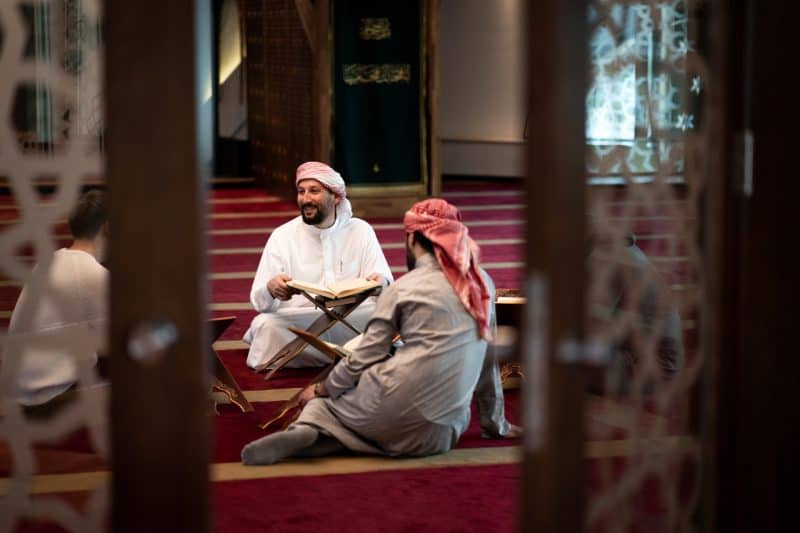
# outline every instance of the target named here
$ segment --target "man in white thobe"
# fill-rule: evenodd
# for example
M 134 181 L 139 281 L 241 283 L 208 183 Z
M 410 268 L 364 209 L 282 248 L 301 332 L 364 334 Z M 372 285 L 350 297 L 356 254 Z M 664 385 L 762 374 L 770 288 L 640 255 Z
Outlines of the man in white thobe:
M 110 385 L 99 377 L 94 369 L 107 344 L 108 294 L 109 272 L 100 262 L 105 252 L 108 232 L 106 201 L 102 191 L 90 190 L 81 197 L 69 217 L 69 226 L 74 240 L 70 247 L 57 250 L 49 259 L 36 264 L 30 282 L 25 285 L 12 312 L 6 342 L 2 371 L 16 376 L 16 391 L 4 390 L 2 396 L 14 394 L 26 416 L 33 418 L 47 418 L 70 405 L 80 403 L 96 449 L 103 454 L 107 449 L 107 424 L 106 405 Z
M 505 420 L 502 391 L 496 361 L 486 361 L 487 340 L 492 328 L 494 311 L 493 286 L 489 277 L 477 265 L 477 247 L 468 236 L 455 208 L 443 200 L 432 199 L 415 205 L 405 216 L 410 272 L 382 292 L 362 340 L 354 351 L 336 365 L 325 380 L 303 391 L 300 402 L 307 402 L 297 421 L 287 429 L 252 442 L 243 448 L 242 459 L 245 464 L 270 464 L 289 456 L 319 456 L 347 449 L 362 453 L 422 456 L 451 450 L 469 425 L 471 400 L 476 393 L 483 434 L 492 437 L 518 437 L 522 431 Z M 403 343 L 394 347 L 393 339 L 398 331 Z
M 269 361 L 282 347 L 296 337 L 286 328 L 290 326 L 305 329 L 322 314 L 310 301 L 286 284 L 291 279 L 323 285 L 358 278 L 376 280 L 385 286 L 394 280 L 373 228 L 363 220 L 353 217 L 350 203 L 347 199 L 344 181 L 338 173 L 324 163 L 308 162 L 299 166 L 296 173 L 297 200 L 301 215 L 275 229 L 266 243 L 250 293 L 251 303 L 258 313 L 243 338 L 250 346 L 246 364 L 252 369 Z M 362 331 L 375 307 L 375 298 L 368 298 L 347 317 L 348 322 Z M 318 366 L 328 364 L 330 359 L 309 346 L 288 366 Z M 320 337 L 328 341 L 343 344 L 357 335 L 340 322 Z

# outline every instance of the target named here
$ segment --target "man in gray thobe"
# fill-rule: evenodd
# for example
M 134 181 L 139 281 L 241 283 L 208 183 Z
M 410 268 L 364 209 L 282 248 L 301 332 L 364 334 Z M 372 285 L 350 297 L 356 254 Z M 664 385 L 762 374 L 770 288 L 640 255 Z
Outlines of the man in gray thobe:
M 347 449 L 362 453 L 421 456 L 445 452 L 452 449 L 469 424 L 471 400 L 475 391 L 484 437 L 518 437 L 522 431 L 505 420 L 502 388 L 496 361 L 485 361 L 488 335 L 494 320 L 494 289 L 490 278 L 477 266 L 477 247 L 468 236 L 456 209 L 443 200 L 433 199 L 415 205 L 405 216 L 409 273 L 383 291 L 361 341 L 355 350 L 333 368 L 326 380 L 303 391 L 301 398 L 306 404 L 298 419 L 286 430 L 251 442 L 241 451 L 244 464 L 271 464 L 289 456 L 319 456 Z M 395 347 L 392 341 L 398 331 L 403 343 Z
M 598 267 L 608 270 L 609 290 L 596 292 L 598 299 L 591 308 L 594 331 L 610 331 L 627 322 L 626 333 L 614 340 L 608 366 L 592 370 L 590 377 L 590 387 L 593 392 L 604 394 L 630 394 L 634 388 L 640 393 L 651 394 L 656 387 L 662 386 L 678 375 L 685 366 L 685 359 L 682 322 L 677 306 L 669 300 L 670 290 L 664 283 L 662 276 L 637 244 L 635 235 L 628 234 L 622 247 L 612 247 L 613 240 L 605 235 L 592 237 L 592 259 Z

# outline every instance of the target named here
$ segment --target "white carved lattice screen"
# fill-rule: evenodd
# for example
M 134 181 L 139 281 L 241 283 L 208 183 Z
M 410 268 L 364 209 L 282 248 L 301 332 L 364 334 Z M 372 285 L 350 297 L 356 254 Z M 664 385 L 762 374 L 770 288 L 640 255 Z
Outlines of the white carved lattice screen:
M 8 334 L 8 320 L 23 285 L 33 305 L 14 319 L 29 322 L 47 282 L 53 252 L 70 242 L 64 222 L 86 184 L 101 181 L 103 169 L 102 140 L 103 135 L 102 60 L 100 1 L 94 0 L 6 1 L 0 2 L 0 177 L 3 181 L 0 196 L 0 353 L 0 464 L 0 531 L 11 531 L 23 524 L 51 521 L 70 531 L 98 531 L 104 528 L 106 518 L 107 486 L 103 484 L 76 506 L 70 499 L 47 493 L 39 482 L 41 474 L 70 472 L 64 458 L 52 446 L 82 432 L 89 445 L 95 466 L 104 464 L 99 458 L 107 448 L 106 422 L 107 412 L 105 393 L 88 393 L 83 390 L 103 390 L 92 362 L 80 355 L 95 350 L 79 327 L 67 327 L 39 334 Z M 78 400 L 56 411 L 53 417 L 42 420 L 26 417 L 16 400 L 17 371 L 22 348 L 56 347 L 74 356 L 78 372 Z
M 710 81 L 698 43 L 702 42 L 701 11 L 704 3 L 687 1 L 620 1 L 596 0 L 590 3 L 590 89 L 587 98 L 587 138 L 589 233 L 592 237 L 589 257 L 588 332 L 593 344 L 611 346 L 601 389 L 588 405 L 587 430 L 590 439 L 619 442 L 621 450 L 607 457 L 595 457 L 588 460 L 587 529 L 591 531 L 688 531 L 700 497 L 701 446 L 697 417 L 697 395 L 706 367 L 701 331 L 703 315 L 702 195 L 706 184 L 707 150 L 709 145 L 707 88 Z

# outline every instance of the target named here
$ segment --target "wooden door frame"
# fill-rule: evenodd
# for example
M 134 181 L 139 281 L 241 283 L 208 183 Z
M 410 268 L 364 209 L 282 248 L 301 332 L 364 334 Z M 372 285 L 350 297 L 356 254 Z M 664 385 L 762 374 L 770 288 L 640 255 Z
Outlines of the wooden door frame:
M 213 101 L 202 102 L 211 79 L 211 12 L 209 0 L 142 1 L 138 2 L 108 2 L 105 6 L 107 133 L 106 137 L 111 236 L 109 255 L 111 293 L 109 345 L 111 360 L 112 509 L 111 524 L 113 531 L 210 531 L 210 490 L 208 482 L 212 422 L 207 415 L 209 383 L 206 335 L 205 202 L 213 155 Z M 175 326 L 178 338 L 148 364 L 132 359 L 127 343 L 137 328 L 152 320 L 162 320 Z
M 529 380 L 523 390 L 525 427 L 523 477 L 521 491 L 520 531 L 581 531 L 584 523 L 584 434 L 582 421 L 584 414 L 585 376 L 580 364 L 560 362 L 557 353 L 560 342 L 568 340 L 582 341 L 585 311 L 585 225 L 586 213 L 585 186 L 585 100 L 588 70 L 588 37 L 587 0 L 533 2 L 528 6 L 529 36 L 529 106 L 533 128 L 528 139 L 527 179 L 525 183 L 527 200 L 527 302 L 523 346 Z
M 777 258 L 780 211 L 787 213 L 791 208 L 778 209 L 778 201 L 798 198 L 779 188 L 780 179 L 794 174 L 786 132 L 781 126 L 787 104 L 794 100 L 794 88 L 774 81 L 785 75 L 783 61 L 768 59 L 784 53 L 783 38 L 790 33 L 793 19 L 779 5 L 751 0 L 725 0 L 713 4 L 717 17 L 715 36 L 717 81 L 715 114 L 720 125 L 717 138 L 716 171 L 712 173 L 710 192 L 711 217 L 717 222 L 709 236 L 713 264 L 710 271 L 712 322 L 707 341 L 712 362 L 708 435 L 710 443 L 706 460 L 706 531 L 771 531 L 777 528 L 777 446 L 780 430 L 787 423 L 778 417 L 776 391 L 784 390 L 777 381 L 777 325 L 781 317 L 777 294 L 780 265 Z

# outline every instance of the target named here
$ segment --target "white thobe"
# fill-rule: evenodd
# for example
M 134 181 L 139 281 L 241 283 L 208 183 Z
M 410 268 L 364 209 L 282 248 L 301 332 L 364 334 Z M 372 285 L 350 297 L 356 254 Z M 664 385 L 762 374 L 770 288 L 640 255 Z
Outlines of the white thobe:
M 32 287 L 27 286 L 23 288 L 11 317 L 8 332 L 10 337 L 30 335 L 19 353 L 6 355 L 20 357 L 17 384 L 17 400 L 24 405 L 37 405 L 45 403 L 64 392 L 78 380 L 78 359 L 95 364 L 98 352 L 104 348 L 107 336 L 108 282 L 108 271 L 89 253 L 77 250 L 62 249 L 55 252 L 37 299 L 33 299 Z
M 266 243 L 250 293 L 251 303 L 258 313 L 244 337 L 244 341 L 250 344 L 247 365 L 253 368 L 266 362 L 296 336 L 286 329 L 290 326 L 305 329 L 321 314 L 303 295 L 295 295 L 287 301 L 281 301 L 272 297 L 267 288 L 268 282 L 278 274 L 287 274 L 294 279 L 327 286 L 335 282 L 365 277 L 373 273 L 381 274 L 388 282 L 394 280 L 373 228 L 364 221 L 339 211 L 336 222 L 329 228 L 323 229 L 304 223 L 299 216 L 275 229 Z M 362 331 L 374 308 L 374 298 L 369 298 L 348 316 L 347 321 Z M 317 366 L 329 363 L 330 359 L 309 346 L 290 366 Z M 355 336 L 354 332 L 342 324 L 336 324 L 321 338 L 341 345 Z
M 466 310 L 433 256 L 428 254 L 417 260 L 416 268 L 389 287 L 379 296 L 375 312 L 358 347 L 334 367 L 324 383 L 331 397 L 312 399 L 304 408 L 295 424 L 312 426 L 335 438 L 350 450 L 387 455 L 427 455 L 451 450 L 470 423 L 470 402 L 476 392 L 482 428 L 492 435 L 505 435 L 509 428 L 503 409 L 503 396 L 496 364 L 485 360 L 487 343 L 479 337 L 477 323 Z M 494 322 L 494 288 L 489 277 L 483 273 L 491 291 L 490 316 Z M 392 350 L 392 339 L 399 330 L 404 345 Z

